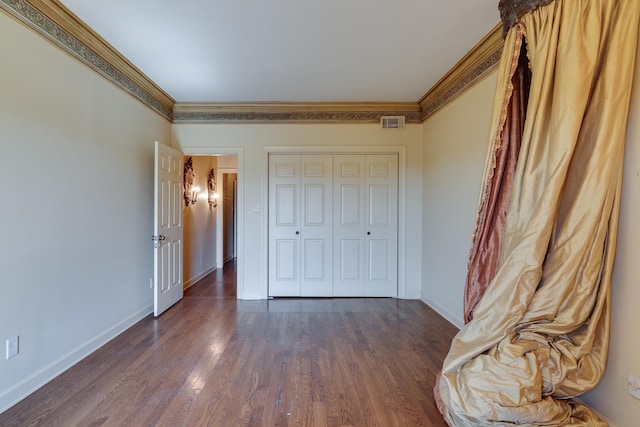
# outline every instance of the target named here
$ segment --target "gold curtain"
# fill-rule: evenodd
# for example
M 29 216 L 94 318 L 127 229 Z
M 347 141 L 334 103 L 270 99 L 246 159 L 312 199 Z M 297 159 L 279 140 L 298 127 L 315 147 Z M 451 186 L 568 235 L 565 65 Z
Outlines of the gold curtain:
M 520 17 L 507 34 L 498 80 L 492 130 L 494 151 L 509 108 L 510 85 L 524 38 L 532 71 L 529 100 L 497 268 L 470 321 L 454 338 L 439 380 L 440 408 L 449 426 L 541 425 L 606 426 L 589 408 L 570 399 L 593 388 L 601 378 L 606 364 L 610 322 L 610 288 L 616 241 L 626 124 L 637 43 L 640 8 L 639 0 L 556 0 Z
M 470 253 L 464 298 L 464 320 L 467 324 L 473 317 L 473 311 L 496 273 L 503 241 L 506 219 L 523 131 L 529 92 L 531 74 L 529 69 L 525 46 L 520 47 L 520 55 L 513 58 L 518 61 L 509 86 L 504 110 L 501 116 L 501 128 L 494 142 L 494 147 L 490 153 L 489 175 L 485 179 L 486 184 L 479 212 Z

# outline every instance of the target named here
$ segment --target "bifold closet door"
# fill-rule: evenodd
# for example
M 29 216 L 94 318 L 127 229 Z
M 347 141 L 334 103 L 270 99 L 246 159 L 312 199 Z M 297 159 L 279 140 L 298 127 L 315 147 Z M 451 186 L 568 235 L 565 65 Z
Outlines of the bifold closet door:
M 397 287 L 398 159 L 396 155 L 334 155 L 334 265 L 333 296 L 397 297 Z
M 333 155 L 269 155 L 269 296 L 332 296 L 332 235 L 333 229 L 331 204 L 332 198 Z

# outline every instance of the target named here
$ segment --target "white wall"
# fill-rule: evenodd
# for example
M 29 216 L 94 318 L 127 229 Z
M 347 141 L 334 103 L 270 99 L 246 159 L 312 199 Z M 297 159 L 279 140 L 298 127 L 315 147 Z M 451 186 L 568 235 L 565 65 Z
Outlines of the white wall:
M 424 258 L 422 298 L 457 326 L 462 325 L 462 308 L 467 260 L 474 225 L 482 172 L 488 141 L 489 116 L 496 80 L 496 72 L 424 123 L 424 187 L 423 252 Z M 640 65 L 637 66 L 628 129 L 619 235 L 612 290 L 612 330 L 607 370 L 601 383 L 592 391 L 583 396 L 583 400 L 607 418 L 612 426 L 625 427 L 636 427 L 640 418 L 640 402 L 627 394 L 627 373 L 640 374 L 640 349 L 638 305 L 640 301 L 640 264 L 637 257 L 640 251 L 640 127 Z
M 183 236 L 184 242 L 183 265 L 183 282 L 186 289 L 216 269 L 216 222 L 218 217 L 217 208 L 210 208 L 208 201 L 208 176 L 211 169 L 217 170 L 217 158 L 212 156 L 193 156 L 192 161 L 194 172 L 194 186 L 200 186 L 200 193 L 195 204 L 187 206 L 183 203 Z
M 237 169 L 238 162 L 237 157 L 238 156 L 232 155 L 228 156 L 221 156 L 217 157 L 218 164 L 218 168 L 223 169 Z
M 152 255 L 153 164 L 154 140 L 170 143 L 170 123 L 4 13 L 0 13 L 0 195 L 0 233 L 4 242 L 0 247 L 0 340 L 3 349 L 5 338 L 14 334 L 20 336 L 20 354 L 10 360 L 0 357 L 0 413 L 8 407 L 150 312 L 153 299 L 149 284 L 153 266 Z
M 368 151 L 369 148 L 381 150 L 388 146 L 390 150 L 404 149 L 406 154 L 406 194 L 400 196 L 406 198 L 406 241 L 403 250 L 406 268 L 400 272 L 402 282 L 406 284 L 400 295 L 406 298 L 420 298 L 422 252 L 421 251 L 422 169 L 422 125 L 410 124 L 404 129 L 381 129 L 379 124 L 177 124 L 173 126 L 173 144 L 187 154 L 238 153 L 239 223 L 239 234 L 245 237 L 238 242 L 238 297 L 244 299 L 267 298 L 267 155 L 269 151 L 291 147 L 291 153 L 300 149 L 353 150 Z M 253 212 L 254 206 L 259 207 L 260 212 Z
M 423 273 L 422 299 L 459 328 L 463 324 L 463 297 L 468 256 L 475 223 L 477 206 L 488 143 L 488 135 L 493 98 L 496 82 L 495 73 L 476 85 L 423 123 L 424 150 L 423 155 Z

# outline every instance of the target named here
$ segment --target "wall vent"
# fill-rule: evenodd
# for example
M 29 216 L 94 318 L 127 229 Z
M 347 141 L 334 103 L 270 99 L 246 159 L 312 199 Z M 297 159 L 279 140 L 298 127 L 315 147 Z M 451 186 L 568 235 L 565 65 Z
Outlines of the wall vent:
M 381 116 L 381 124 L 382 128 L 387 129 L 391 129 L 404 128 L 405 124 L 405 116 Z

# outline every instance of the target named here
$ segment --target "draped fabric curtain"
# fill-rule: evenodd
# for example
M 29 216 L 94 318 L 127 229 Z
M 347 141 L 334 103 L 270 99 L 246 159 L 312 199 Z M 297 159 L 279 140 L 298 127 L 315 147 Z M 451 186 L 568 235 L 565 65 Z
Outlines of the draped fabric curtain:
M 525 46 L 520 38 L 515 48 L 520 48 L 520 54 L 513 56 L 514 70 L 507 90 L 508 94 L 505 98 L 506 104 L 500 119 L 501 129 L 498 133 L 491 151 L 491 166 L 488 170 L 489 175 L 485 179 L 486 185 L 473 238 L 464 296 L 464 319 L 467 324 L 472 318 L 473 310 L 479 301 L 497 270 L 505 227 L 506 216 L 518 158 L 526 113 L 531 75 Z
M 604 375 L 609 337 L 611 276 L 616 243 L 625 134 L 637 42 L 640 2 L 636 0 L 556 0 L 518 17 L 516 24 L 507 33 L 494 105 L 491 152 L 497 156 L 490 169 L 469 264 L 470 269 L 482 269 L 488 264 L 489 272 L 469 271 L 485 289 L 467 289 L 469 321 L 455 337 L 438 381 L 436 396 L 442 414 L 450 426 L 542 425 L 605 426 L 590 408 L 569 399 L 593 388 Z M 521 49 L 525 42 L 532 75 L 519 149 L 505 142 L 518 119 L 510 116 L 520 94 L 514 89 Z M 473 263 L 473 254 L 485 247 L 496 251 L 490 263 Z M 499 164 L 503 147 L 518 153 Z M 499 245 L 482 244 L 482 236 L 493 234 Z M 510 178 L 508 163 L 517 163 Z M 503 212 L 502 220 L 486 219 Z M 507 175 L 506 183 L 491 182 Z M 497 224 L 505 230 L 491 230 Z

